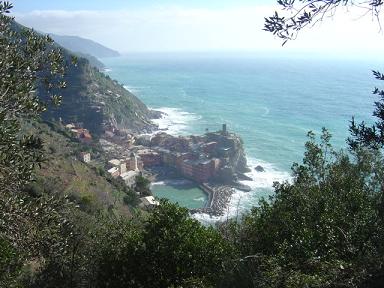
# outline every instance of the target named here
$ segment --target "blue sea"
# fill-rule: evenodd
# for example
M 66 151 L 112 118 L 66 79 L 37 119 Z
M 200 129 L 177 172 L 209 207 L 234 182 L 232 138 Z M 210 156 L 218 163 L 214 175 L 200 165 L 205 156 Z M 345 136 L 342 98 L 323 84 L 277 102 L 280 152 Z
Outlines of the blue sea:
M 215 131 L 220 129 L 222 124 L 226 123 L 229 130 L 239 134 L 243 140 L 250 168 L 260 165 L 265 168 L 265 172 L 253 172 L 249 174 L 254 180 L 245 182 L 252 187 L 253 191 L 249 193 L 239 192 L 235 193 L 228 209 L 228 213 L 232 214 L 247 210 L 258 203 L 259 198 L 273 194 L 272 185 L 274 181 L 289 180 L 291 164 L 302 161 L 307 132 L 311 130 L 319 135 L 322 127 L 326 127 L 333 135 L 332 145 L 338 149 L 345 148 L 349 122 L 354 115 L 357 120 L 372 121 L 373 102 L 377 100 L 371 93 L 374 87 L 380 84 L 373 78 L 371 70 L 380 70 L 384 63 L 372 60 L 304 55 L 276 55 L 265 53 L 258 54 L 240 53 L 236 54 L 210 53 L 196 53 L 192 54 L 180 53 L 164 54 L 137 54 L 116 58 L 102 59 L 109 69 L 107 73 L 136 95 L 149 107 L 165 112 L 168 116 L 157 121 L 161 128 L 168 128 L 168 132 L 174 135 L 203 134 L 206 130 Z

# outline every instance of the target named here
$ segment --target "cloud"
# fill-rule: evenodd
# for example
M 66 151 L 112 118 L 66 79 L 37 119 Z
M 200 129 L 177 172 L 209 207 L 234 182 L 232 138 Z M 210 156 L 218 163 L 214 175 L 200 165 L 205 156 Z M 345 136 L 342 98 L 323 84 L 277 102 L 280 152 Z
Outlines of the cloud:
M 379 28 L 378 24 L 369 17 L 356 20 L 360 12 L 348 12 L 341 10 L 335 17 L 302 32 L 297 40 L 290 43 L 282 50 L 280 46 L 281 41 L 276 39 L 269 33 L 262 31 L 265 16 L 271 15 L 276 7 L 256 5 L 229 9 L 201 9 L 170 7 L 161 7 L 145 9 L 110 11 L 38 11 L 16 14 L 16 20 L 23 24 L 45 32 L 66 35 L 76 35 L 91 39 L 123 52 L 152 51 L 199 51 L 222 50 L 238 50 L 257 51 L 262 50 L 301 51 L 331 51 L 341 53 L 367 53 L 371 51 L 381 51 L 384 47 L 384 36 L 378 32 Z

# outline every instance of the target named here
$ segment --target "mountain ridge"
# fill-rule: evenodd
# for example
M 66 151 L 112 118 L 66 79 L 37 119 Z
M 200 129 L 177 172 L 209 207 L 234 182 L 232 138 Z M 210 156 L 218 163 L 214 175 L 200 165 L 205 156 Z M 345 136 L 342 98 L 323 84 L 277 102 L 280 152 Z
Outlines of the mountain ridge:
M 117 51 L 107 47 L 95 41 L 78 36 L 61 35 L 53 34 L 49 34 L 52 39 L 58 44 L 62 46 L 75 53 L 78 53 L 91 55 L 97 58 L 117 57 L 121 54 Z

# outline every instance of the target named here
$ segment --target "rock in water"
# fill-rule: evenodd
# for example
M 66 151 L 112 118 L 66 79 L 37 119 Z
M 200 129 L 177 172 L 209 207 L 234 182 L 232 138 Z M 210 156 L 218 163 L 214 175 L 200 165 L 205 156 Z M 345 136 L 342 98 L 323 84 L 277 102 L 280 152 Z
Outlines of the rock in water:
M 259 165 L 254 168 L 257 172 L 265 172 L 265 169 L 260 165 Z

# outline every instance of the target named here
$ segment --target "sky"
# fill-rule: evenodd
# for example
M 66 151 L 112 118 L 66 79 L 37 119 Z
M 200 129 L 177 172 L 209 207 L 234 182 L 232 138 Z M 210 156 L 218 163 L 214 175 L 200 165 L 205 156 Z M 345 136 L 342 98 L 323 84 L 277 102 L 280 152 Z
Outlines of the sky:
M 281 41 L 263 30 L 264 17 L 272 15 L 279 7 L 274 0 L 116 0 L 111 1 L 91 0 L 68 0 L 64 1 L 44 0 L 13 0 L 14 8 L 11 14 L 22 24 L 43 32 L 64 35 L 73 35 L 91 39 L 123 53 L 150 52 L 239 51 L 253 52 L 268 51 L 283 53 L 319 53 L 339 55 L 356 55 L 369 56 L 380 55 L 384 48 L 384 36 L 377 21 L 369 15 L 363 16 L 361 9 L 340 9 L 335 16 L 309 29 L 302 31 L 297 39 L 281 47 Z

